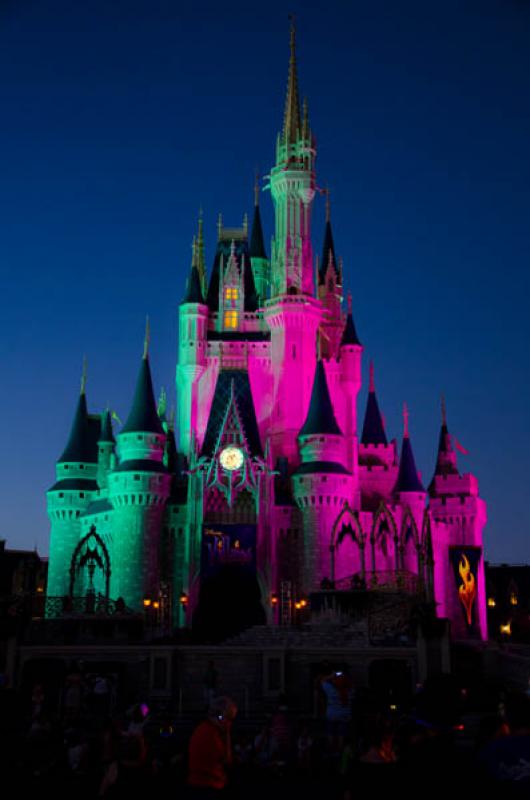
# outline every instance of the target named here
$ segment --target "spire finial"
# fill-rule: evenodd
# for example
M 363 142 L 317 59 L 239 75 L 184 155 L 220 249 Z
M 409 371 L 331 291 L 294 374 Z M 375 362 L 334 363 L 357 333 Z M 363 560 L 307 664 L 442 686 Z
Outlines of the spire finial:
M 80 390 L 80 394 L 83 395 L 86 393 L 87 373 L 87 358 L 84 354 L 82 364 L 82 372 Z
M 331 209 L 330 196 L 330 191 L 329 186 L 325 186 L 327 187 L 322 191 L 325 195 L 326 199 L 326 223 L 330 222 Z
M 352 295 L 350 290 L 347 295 L 347 310 L 348 314 L 352 315 Z
M 246 236 L 248 233 L 248 214 L 245 212 L 243 219 L 243 229 Z
M 403 434 L 404 438 L 408 438 L 409 436 L 409 413 L 408 408 L 406 403 L 404 403 L 403 406 L 403 415 L 404 429 Z
M 287 93 L 285 107 L 283 133 L 283 139 L 286 144 L 295 142 L 301 131 L 301 123 L 297 79 L 296 50 L 296 33 L 294 15 L 289 14 L 290 26 L 290 56 Z
M 197 240 L 195 234 L 192 239 L 192 243 L 191 247 L 192 251 L 191 266 L 196 268 L 197 264 Z
M 260 189 L 259 184 L 259 178 L 260 178 L 258 169 L 257 168 L 255 173 L 254 194 L 254 203 L 255 207 L 259 207 L 259 193 Z
M 372 360 L 371 359 L 369 366 L 369 392 L 373 393 L 374 391 L 375 393 L 375 385 L 374 364 Z
M 217 228 L 218 240 L 222 239 L 221 238 L 223 220 L 222 219 L 222 214 L 220 211 L 218 217 Z
M 447 425 L 447 418 L 446 407 L 445 396 L 441 394 L 441 406 L 442 424 L 445 428 Z
M 150 340 L 150 328 L 149 317 L 150 316 L 146 315 L 146 319 L 145 332 L 144 343 L 143 358 L 145 361 L 148 357 L 148 352 Z

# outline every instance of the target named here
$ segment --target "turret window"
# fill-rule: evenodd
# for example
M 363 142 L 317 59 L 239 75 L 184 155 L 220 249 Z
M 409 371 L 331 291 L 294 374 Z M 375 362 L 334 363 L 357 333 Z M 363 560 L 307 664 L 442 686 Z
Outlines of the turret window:
M 231 329 L 237 328 L 238 320 L 238 314 L 236 310 L 226 310 L 224 313 L 224 324 L 225 328 L 233 328 Z
M 236 287 L 227 287 L 225 290 L 225 299 L 228 300 L 238 300 L 238 288 Z

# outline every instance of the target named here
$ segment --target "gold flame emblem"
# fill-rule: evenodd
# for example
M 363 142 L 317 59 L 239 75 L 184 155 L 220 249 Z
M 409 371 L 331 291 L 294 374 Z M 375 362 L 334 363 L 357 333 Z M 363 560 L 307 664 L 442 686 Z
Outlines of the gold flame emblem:
M 465 554 L 462 554 L 459 564 L 459 572 L 462 582 L 458 589 L 459 597 L 466 613 L 467 624 L 470 626 L 472 623 L 472 612 L 473 606 L 476 596 L 476 584 L 475 577 L 472 572 L 469 561 Z

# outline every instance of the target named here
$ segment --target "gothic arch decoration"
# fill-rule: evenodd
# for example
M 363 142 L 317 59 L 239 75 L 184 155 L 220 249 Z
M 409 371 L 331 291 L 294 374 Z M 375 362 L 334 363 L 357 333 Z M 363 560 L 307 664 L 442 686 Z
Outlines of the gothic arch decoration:
M 406 508 L 403 515 L 402 519 L 398 545 L 399 549 L 399 568 L 420 573 L 419 569 L 420 565 L 418 560 L 420 548 L 420 538 L 418 528 L 410 508 Z
M 365 536 L 359 523 L 358 516 L 351 507 L 349 503 L 345 502 L 334 523 L 331 532 L 330 543 L 330 569 L 332 583 L 336 578 L 336 553 L 338 546 L 349 535 L 360 551 L 361 569 L 363 576 L 365 571 L 364 556 Z
M 94 591 L 93 586 L 93 580 L 97 568 L 103 572 L 104 586 L 105 589 L 104 594 L 107 599 L 109 596 L 111 568 L 108 550 L 101 536 L 97 533 L 95 525 L 92 525 L 88 533 L 78 543 L 73 553 L 70 566 L 70 595 L 74 596 L 74 591 L 76 579 L 81 571 L 86 568 L 89 580 L 89 591 Z
M 371 554 L 371 568 L 373 573 L 378 572 L 378 567 L 382 566 L 386 569 L 397 567 L 397 564 L 391 565 L 387 562 L 393 550 L 397 556 L 396 550 L 396 546 L 398 539 L 398 532 L 395 520 L 390 510 L 385 503 L 381 503 L 374 516 L 372 528 L 370 536 Z M 380 557 L 378 564 L 377 553 L 378 549 Z

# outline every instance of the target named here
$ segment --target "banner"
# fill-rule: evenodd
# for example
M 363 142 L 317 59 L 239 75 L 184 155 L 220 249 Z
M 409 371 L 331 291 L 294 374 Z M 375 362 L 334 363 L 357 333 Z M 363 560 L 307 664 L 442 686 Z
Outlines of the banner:
M 478 592 L 478 567 L 481 556 L 481 548 L 464 546 L 460 547 L 450 547 L 449 555 L 454 574 L 457 594 L 468 629 L 473 629 L 478 622 L 477 604 Z

